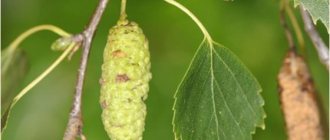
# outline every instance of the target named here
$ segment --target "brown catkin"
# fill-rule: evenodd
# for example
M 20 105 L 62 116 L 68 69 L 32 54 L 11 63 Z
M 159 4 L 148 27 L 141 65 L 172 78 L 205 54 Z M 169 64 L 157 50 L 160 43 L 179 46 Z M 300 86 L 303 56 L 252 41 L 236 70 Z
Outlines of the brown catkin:
M 321 122 L 321 111 L 320 107 L 316 98 L 316 92 L 307 67 L 302 57 L 298 56 L 294 51 L 290 51 L 285 58 L 282 67 L 278 76 L 279 87 L 280 91 L 280 100 L 285 121 L 288 138 L 288 140 L 324 140 L 324 135 Z

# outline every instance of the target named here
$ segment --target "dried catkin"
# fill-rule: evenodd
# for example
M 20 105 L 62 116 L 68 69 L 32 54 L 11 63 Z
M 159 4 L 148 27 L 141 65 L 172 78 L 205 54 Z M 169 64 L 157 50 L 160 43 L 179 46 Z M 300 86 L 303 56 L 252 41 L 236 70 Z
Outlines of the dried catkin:
M 148 42 L 141 29 L 136 23 L 125 20 L 120 20 L 117 25 L 111 28 L 109 34 L 107 44 L 104 51 L 104 61 L 102 67 L 102 78 L 100 79 L 101 87 L 101 92 L 100 103 L 103 110 L 102 115 L 102 121 L 109 137 L 113 140 L 141 140 L 143 135 L 146 115 L 146 106 L 144 102 L 147 98 L 149 89 L 148 83 L 151 79 L 150 66 L 150 56 L 148 48 Z
M 278 77 L 279 86 L 280 94 L 280 100 L 285 121 L 288 138 L 288 140 L 323 140 L 324 136 L 321 121 L 321 114 L 320 109 L 316 97 L 316 92 L 307 67 L 303 59 L 294 52 L 290 50 L 285 59 L 283 64 Z

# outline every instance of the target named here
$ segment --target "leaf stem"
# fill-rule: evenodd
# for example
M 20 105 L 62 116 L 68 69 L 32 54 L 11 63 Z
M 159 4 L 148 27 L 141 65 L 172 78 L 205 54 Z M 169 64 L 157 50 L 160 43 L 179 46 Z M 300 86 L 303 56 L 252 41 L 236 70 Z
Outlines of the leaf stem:
M 12 59 L 13 55 L 20 44 L 27 38 L 33 34 L 38 32 L 40 31 L 47 30 L 57 34 L 62 37 L 68 37 L 72 35 L 70 34 L 58 27 L 53 25 L 46 24 L 44 25 L 39 25 L 31 28 L 21 34 L 4 50 L 2 50 L 7 52 L 1 58 Z M 63 60 L 72 50 L 72 48 L 77 44 L 73 43 L 72 43 L 58 59 L 53 63 L 41 74 L 18 93 L 12 101 L 10 105 L 10 107 L 5 110 L 7 115 L 1 116 L 6 118 L 3 120 L 4 118 L 0 119 L 5 122 L 3 123 L 2 124 L 2 131 L 5 130 L 7 124 L 6 122 L 11 110 L 16 103 L 18 101 L 31 89 L 36 85 L 50 73 L 59 63 L 63 61 Z M 1 64 L 2 70 L 4 70 L 8 69 L 10 63 L 3 63 L 5 64 Z
M 31 89 L 43 79 L 53 70 L 55 69 L 58 64 L 64 60 L 64 59 L 70 52 L 75 45 L 76 44 L 71 44 L 62 54 L 62 55 L 53 62 L 46 70 L 35 79 L 28 85 L 18 93 L 18 94 L 13 100 L 13 104 L 14 104 Z
M 8 115 L 6 116 L 9 116 L 12 109 L 17 102 L 18 101 L 30 90 L 36 85 L 43 79 L 53 70 L 59 65 L 72 50 L 76 44 L 71 44 L 62 54 L 62 55 L 55 60 L 48 68 L 35 79 L 30 83 L 16 95 L 11 104 L 9 109 L 7 109 Z M 2 129 L 3 131 L 6 127 L 6 122 L 3 127 Z
M 23 41 L 28 37 L 37 32 L 45 30 L 48 30 L 57 34 L 62 37 L 69 37 L 72 35 L 71 34 L 67 32 L 56 26 L 52 25 L 44 24 L 46 25 L 39 25 L 31 28 L 20 35 L 10 44 L 8 48 L 7 48 L 9 53 L 13 53 L 15 49 L 19 46 L 19 44 Z M 75 43 L 72 43 L 60 57 L 49 67 L 38 77 L 35 79 L 27 86 L 15 97 L 13 102 L 14 102 L 18 101 L 21 97 L 38 83 L 52 71 L 63 59 L 71 50 L 70 46 L 71 47 L 72 47 L 76 45 Z M 77 39 L 74 41 L 79 42 L 79 36 L 75 36 Z M 4 69 L 6 69 L 7 65 L 3 65 Z M 10 56 L 11 55 L 6 55 L 6 57 Z
M 185 7 L 179 3 L 174 0 L 164 0 L 167 2 L 178 8 L 188 15 L 198 26 L 201 30 L 210 46 L 212 46 L 214 41 L 213 40 L 204 26 L 196 16 L 190 11 Z
M 37 32 L 45 30 L 48 30 L 57 34 L 63 37 L 67 37 L 71 35 L 70 34 L 58 27 L 53 25 L 49 25 L 45 24 L 47 25 L 42 25 L 36 26 L 26 31 L 16 38 L 9 46 L 10 51 L 14 51 L 19 45 L 20 43 L 28 37 Z

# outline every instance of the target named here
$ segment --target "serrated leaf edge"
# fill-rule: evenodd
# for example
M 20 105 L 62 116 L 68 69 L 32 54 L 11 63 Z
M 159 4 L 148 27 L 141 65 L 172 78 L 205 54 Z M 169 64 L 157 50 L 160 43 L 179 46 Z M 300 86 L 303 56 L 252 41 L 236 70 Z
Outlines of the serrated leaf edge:
M 260 84 L 256 78 L 252 73 L 245 65 L 240 59 L 239 61 L 237 62 L 241 64 L 240 65 L 244 67 L 244 69 L 246 69 L 249 74 L 252 75 L 253 79 L 258 85 L 259 89 L 259 90 L 255 93 L 261 96 L 262 88 Z M 255 129 L 249 133 L 251 134 L 255 134 L 256 130 L 257 126 L 258 127 L 264 130 L 266 126 L 265 127 L 265 123 L 264 121 L 267 116 L 263 109 L 262 110 L 262 114 L 263 116 L 261 118 L 262 120 L 261 124 L 258 124 L 258 122 L 255 123 L 254 127 Z M 214 45 L 215 43 L 215 47 L 221 47 L 228 50 L 229 51 L 230 51 L 229 49 L 225 47 L 221 44 L 214 41 L 213 42 Z M 263 101 L 260 105 L 261 108 L 263 108 L 265 104 L 264 100 L 261 101 Z M 232 54 L 237 58 L 235 59 L 239 59 L 239 57 L 237 57 L 233 52 Z M 214 49 L 213 45 L 212 44 L 212 49 Z M 214 50 L 217 55 L 218 53 Z M 221 60 L 223 61 L 222 57 Z M 224 63 L 227 65 L 225 62 Z
M 207 42 L 205 37 L 195 52 L 195 53 L 192 59 L 191 60 L 189 65 L 181 81 L 177 87 L 177 88 L 174 95 L 174 103 L 172 109 L 174 113 L 173 114 L 172 123 L 175 140 L 182 140 L 182 135 L 177 133 L 175 129 L 175 119 L 176 111 L 175 106 L 176 108 L 177 97 L 178 91 L 186 77 L 197 55 L 199 51 L 203 46 L 204 42 L 205 44 L 206 42 L 209 47 L 210 45 L 211 61 L 212 64 L 213 59 L 212 57 L 214 49 L 214 48 L 213 43 L 216 47 L 222 47 L 226 49 L 228 49 L 227 48 L 220 44 L 214 41 L 212 42 L 213 44 L 210 44 Z M 263 131 L 266 127 L 265 128 L 265 123 L 264 121 L 267 116 L 263 109 L 262 111 L 263 116 L 261 117 L 262 121 L 259 125 L 257 121 L 254 125 L 254 129 L 250 132 L 251 136 L 256 133 L 256 128 L 258 127 L 262 129 Z M 253 78 L 256 83 L 258 83 L 259 89 L 257 92 L 257 94 L 259 94 L 261 96 L 262 89 L 259 83 L 256 78 L 244 64 L 240 61 L 239 62 L 248 72 Z M 261 101 L 263 101 L 260 105 L 261 108 L 263 108 L 265 104 L 264 100 Z M 214 74 L 213 72 L 213 68 L 211 68 L 212 71 L 212 75 Z M 212 85 L 214 79 L 212 78 Z M 213 65 L 211 64 L 211 67 L 213 67 Z M 220 126 L 217 126 L 217 130 L 218 128 Z M 237 56 L 234 57 L 238 58 Z M 234 52 L 233 54 L 235 55 Z M 213 87 L 212 90 L 213 92 Z
M 306 7 L 302 2 L 301 4 L 300 0 L 294 0 L 294 7 L 297 8 L 297 6 L 301 5 L 302 6 L 304 10 L 308 11 L 309 15 L 310 14 L 314 25 L 317 25 L 317 21 L 319 21 L 320 19 L 321 22 L 327 30 L 328 34 L 330 33 L 329 29 L 330 27 L 329 27 L 330 25 L 325 25 L 327 24 L 325 20 L 324 22 L 320 16 L 316 16 L 313 14 L 312 13 L 310 10 L 311 9 L 306 8 Z M 329 20 L 328 23 L 329 24 L 330 24 Z M 330 18 L 329 15 L 328 18 Z M 329 12 L 329 9 L 328 10 Z

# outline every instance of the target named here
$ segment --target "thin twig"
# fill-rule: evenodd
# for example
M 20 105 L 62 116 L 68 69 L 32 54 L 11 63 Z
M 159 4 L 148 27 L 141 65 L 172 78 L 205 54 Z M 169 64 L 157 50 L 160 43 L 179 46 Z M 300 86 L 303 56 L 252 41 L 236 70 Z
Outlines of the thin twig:
M 297 20 L 296 16 L 295 16 L 293 11 L 290 5 L 289 4 L 288 0 L 284 0 L 284 4 L 285 10 L 292 26 L 294 32 L 296 36 L 296 38 L 300 48 L 302 48 L 302 51 L 304 51 L 305 47 L 305 42 L 303 36 L 302 31 Z
M 76 85 L 74 99 L 67 126 L 63 139 L 64 140 L 74 140 L 78 137 L 82 138 L 80 139 L 85 139 L 85 137 L 82 132 L 82 128 L 83 124 L 82 122 L 81 103 L 82 92 L 87 64 L 89 54 L 93 37 L 99 22 L 107 5 L 108 0 L 100 0 L 97 8 L 96 9 L 88 26 L 81 34 L 83 35 L 83 43 L 82 45 L 83 53 L 81 57 L 80 66 L 78 72 L 77 84 Z
M 329 50 L 325 43 L 324 43 L 322 39 L 315 28 L 315 27 L 309 14 L 301 5 L 300 7 L 300 12 L 302 16 L 304 24 L 305 30 L 312 41 L 316 50 L 317 50 L 318 55 L 321 62 L 322 63 L 326 66 L 329 71 Z
M 283 0 L 281 1 L 280 10 L 280 22 L 283 27 L 285 31 L 286 38 L 288 42 L 290 49 L 292 49 L 294 52 L 295 50 L 296 49 L 294 44 L 293 37 L 291 30 L 290 30 L 286 21 L 285 14 L 285 1 Z

